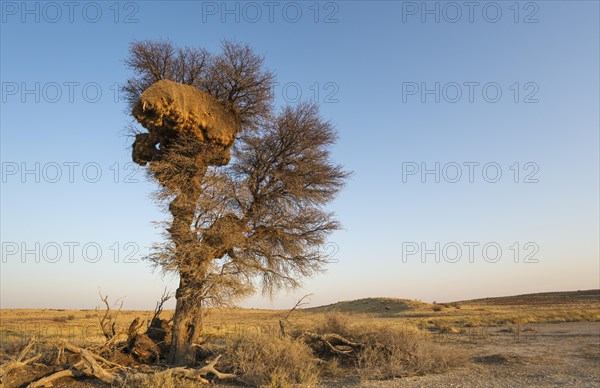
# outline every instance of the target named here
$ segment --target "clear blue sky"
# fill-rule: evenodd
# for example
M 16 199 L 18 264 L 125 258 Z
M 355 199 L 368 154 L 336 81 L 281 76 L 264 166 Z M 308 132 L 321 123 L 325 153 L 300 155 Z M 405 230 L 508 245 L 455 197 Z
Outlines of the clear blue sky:
M 98 304 L 97 290 L 125 299 L 124 309 L 151 308 L 165 286 L 175 290 L 176 279 L 164 277 L 139 258 L 162 236 L 152 221 L 167 219 L 149 197 L 156 187 L 130 164 L 130 140 L 124 135 L 129 116 L 115 91 L 130 75 L 123 63 L 132 40 L 167 38 L 179 45 L 200 46 L 216 53 L 221 39 L 233 39 L 251 44 L 278 76 L 277 105 L 297 102 L 297 95 L 320 102 L 323 116 L 335 123 L 341 135 L 333 156 L 355 174 L 332 207 L 345 227 L 330 238 L 334 261 L 327 272 L 305 282 L 302 291 L 279 293 L 273 301 L 256 295 L 243 304 L 252 307 L 289 307 L 299 295 L 313 293 L 313 305 L 371 296 L 382 296 L 442 301 L 543 291 L 599 288 L 599 2 L 591 1 L 479 2 L 470 8 L 462 2 L 293 2 L 195 2 L 189 1 L 77 2 L 70 8 L 62 2 L 1 2 L 1 229 L 1 307 L 91 308 Z

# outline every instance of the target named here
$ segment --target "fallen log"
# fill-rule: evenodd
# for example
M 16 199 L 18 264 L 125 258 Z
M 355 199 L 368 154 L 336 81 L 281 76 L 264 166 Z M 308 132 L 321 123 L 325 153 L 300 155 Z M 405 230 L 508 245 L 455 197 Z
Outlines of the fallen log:
M 93 356 L 88 350 L 82 349 L 81 353 L 82 359 L 84 362 L 82 371 L 89 376 L 93 376 L 97 378 L 106 383 L 111 384 L 122 381 L 118 375 L 109 372 L 102 368 L 96 361 Z
M 219 379 L 232 379 L 238 377 L 234 374 L 219 372 L 215 367 L 222 355 L 220 355 L 206 365 L 198 369 L 183 367 L 170 368 L 153 374 L 153 376 L 165 376 L 176 375 L 204 383 L 210 382 L 205 378 L 209 373 L 215 375 Z M 142 380 L 149 375 L 145 373 L 136 373 L 127 375 L 128 381 Z
M 20 369 L 27 365 L 36 361 L 40 359 L 42 355 L 40 354 L 37 355 L 26 360 L 20 361 L 15 361 L 7 363 L 7 364 L 0 368 L 0 377 L 3 377 L 14 370 Z
M 351 341 L 337 334 L 332 333 L 328 334 L 318 334 L 310 332 L 305 332 L 303 336 L 311 340 L 320 342 L 326 346 L 332 353 L 342 355 L 349 355 L 354 353 L 364 348 L 365 344 L 357 342 Z
M 127 368 L 117 363 L 112 362 L 108 360 L 103 357 L 93 353 L 89 351 L 87 351 L 95 360 L 106 364 L 112 367 L 118 368 L 119 369 L 126 370 Z M 68 350 L 74 353 L 81 354 L 85 349 L 80 348 L 71 344 L 66 343 L 63 345 L 64 349 Z
M 128 368 L 110 361 L 86 349 L 80 348 L 71 344 L 66 343 L 61 347 L 70 352 L 81 355 L 81 360 L 68 368 L 54 373 L 29 384 L 27 388 L 52 387 L 56 380 L 67 377 L 77 378 L 84 377 L 94 377 L 108 384 L 119 384 L 125 382 L 142 381 L 150 375 L 142 372 L 132 373 L 127 373 Z M 234 374 L 224 373 L 216 369 L 216 365 L 220 359 L 221 354 L 205 365 L 198 369 L 182 367 L 171 368 L 158 372 L 151 373 L 155 376 L 168 375 L 176 375 L 203 383 L 209 382 L 206 378 L 207 374 L 212 374 L 218 379 L 232 379 L 238 377 Z M 119 369 L 121 373 L 114 372 L 106 369 L 99 364 L 104 364 L 113 369 Z
M 87 376 L 84 372 L 78 370 L 77 367 L 83 364 L 83 361 L 80 362 L 72 366 L 71 368 L 60 371 L 57 372 L 29 384 L 27 388 L 52 387 L 54 382 L 54 381 L 66 377 L 74 377 L 74 378 Z
M 81 356 L 81 360 L 70 367 L 61 371 L 56 372 L 50 375 L 29 384 L 28 388 L 45 387 L 51 387 L 56 380 L 66 377 L 95 377 L 108 384 L 120 383 L 123 380 L 120 375 L 107 371 L 97 362 L 101 362 L 113 367 L 123 370 L 126 368 L 118 364 L 111 362 L 100 356 L 92 353 L 91 351 L 66 343 L 62 347 L 64 349 Z

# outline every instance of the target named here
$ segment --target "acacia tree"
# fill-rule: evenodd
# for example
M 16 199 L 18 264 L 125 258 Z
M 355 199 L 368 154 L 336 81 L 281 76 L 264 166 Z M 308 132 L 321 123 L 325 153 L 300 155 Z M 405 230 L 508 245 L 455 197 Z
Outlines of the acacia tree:
M 259 290 L 270 293 L 283 287 L 298 287 L 300 278 L 323 270 L 328 258 L 320 248 L 332 231 L 341 226 L 324 207 L 341 189 L 348 175 L 341 166 L 330 161 L 330 148 L 337 138 L 334 126 L 321 118 L 317 105 L 305 103 L 285 107 L 274 113 L 272 90 L 275 76 L 264 68 L 263 58 L 255 54 L 249 46 L 228 42 L 222 43 L 222 53 L 213 56 L 202 49 L 176 48 L 168 41 L 133 42 L 126 64 L 136 73 L 123 87 L 134 115 L 150 132 L 137 134 L 133 149 L 133 160 L 147 167 L 148 174 L 161 185 L 156 197 L 160 203 L 167 203 L 172 219 L 166 229 L 166 241 L 156 246 L 150 259 L 166 271 L 176 272 L 180 279 L 173 325 L 169 362 L 178 365 L 195 363 L 195 343 L 201 334 L 203 306 L 222 306 Z M 199 128 L 203 135 L 199 136 L 193 131 L 173 131 L 183 114 L 174 114 L 171 108 L 159 113 L 160 107 L 144 96 L 162 80 L 168 80 L 187 85 L 181 93 L 160 97 L 173 105 L 193 88 L 214 99 L 221 107 L 208 116 L 223 116 L 217 124 L 236 127 L 226 142 L 223 133 L 213 128 Z M 189 107 L 189 100 L 180 106 Z

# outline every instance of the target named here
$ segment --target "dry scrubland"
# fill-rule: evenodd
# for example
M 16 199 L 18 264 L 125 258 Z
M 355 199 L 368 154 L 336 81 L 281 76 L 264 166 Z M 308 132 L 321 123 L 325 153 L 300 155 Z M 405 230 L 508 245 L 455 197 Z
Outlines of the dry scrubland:
M 294 311 L 285 324 L 286 336 L 282 338 L 279 321 L 288 313 L 280 310 L 212 309 L 204 318 L 206 335 L 198 349 L 200 355 L 208 360 L 222 353 L 217 370 L 236 374 L 237 378 L 220 380 L 218 384 L 265 386 L 313 385 L 336 386 L 447 386 L 451 384 L 465 384 L 469 386 L 552 385 L 591 386 L 600 383 L 600 290 L 563 293 L 550 293 L 435 304 L 391 298 L 371 298 Z M 5 365 L 16 357 L 32 336 L 39 338 L 29 356 L 41 353 L 42 358 L 20 370 L 7 374 L 3 379 L 5 386 L 18 386 L 35 375 L 41 377 L 59 369 L 59 365 L 43 367 L 35 363 L 56 364 L 56 345 L 65 342 L 94 350 L 104 339 L 96 317 L 104 310 L 1 309 L 0 362 Z M 157 386 L 193 386 L 196 382 L 164 373 L 149 375 L 142 380 L 126 380 L 120 385 Z M 133 319 L 150 320 L 152 311 L 119 311 L 116 321 L 116 330 L 125 334 Z M 356 348 L 337 342 L 335 353 L 315 337 L 307 337 L 306 332 L 313 336 L 336 334 L 362 346 Z M 56 381 L 55 386 L 101 386 L 99 379 L 64 379 Z M 133 370 L 145 370 L 128 354 L 117 361 Z M 173 311 L 163 311 L 161 316 L 169 319 Z

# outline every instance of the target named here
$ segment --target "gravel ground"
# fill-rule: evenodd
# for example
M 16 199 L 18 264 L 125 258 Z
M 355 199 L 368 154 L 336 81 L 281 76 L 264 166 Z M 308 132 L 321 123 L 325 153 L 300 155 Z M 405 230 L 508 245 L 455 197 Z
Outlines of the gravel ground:
M 471 361 L 467 366 L 452 370 L 446 373 L 382 381 L 359 382 L 351 380 L 323 383 L 321 387 L 380 387 L 384 388 L 399 387 L 558 387 L 600 387 L 600 322 L 586 322 L 582 323 L 567 323 L 545 324 L 532 326 L 533 331 L 523 333 L 517 336 L 511 333 L 502 332 L 501 329 L 475 329 L 472 333 L 451 335 L 444 335 L 440 340 L 469 351 L 471 355 Z

